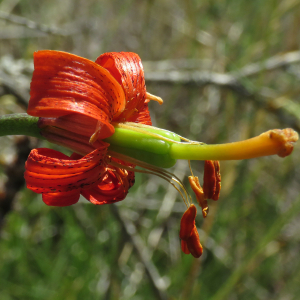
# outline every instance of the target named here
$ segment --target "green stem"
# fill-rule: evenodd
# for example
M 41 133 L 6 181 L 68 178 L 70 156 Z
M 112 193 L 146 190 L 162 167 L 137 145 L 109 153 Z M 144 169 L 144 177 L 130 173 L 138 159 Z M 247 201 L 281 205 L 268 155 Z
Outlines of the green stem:
M 34 117 L 30 116 L 25 113 L 21 114 L 15 114 L 5 115 L 0 117 L 0 136 L 13 135 L 23 135 L 35 137 L 42 139 L 44 139 L 40 133 L 40 129 L 37 124 L 39 119 L 38 117 Z

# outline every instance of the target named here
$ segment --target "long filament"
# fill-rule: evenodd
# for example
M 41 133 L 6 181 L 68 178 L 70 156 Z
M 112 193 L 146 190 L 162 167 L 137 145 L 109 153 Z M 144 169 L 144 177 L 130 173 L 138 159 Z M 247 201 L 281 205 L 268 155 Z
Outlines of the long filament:
M 150 165 L 140 161 L 127 157 L 124 155 L 114 154 L 113 151 L 108 151 L 115 157 L 121 159 L 139 166 L 148 169 L 147 171 L 129 167 L 125 168 L 126 167 L 120 164 L 118 167 L 122 168 L 127 169 L 134 172 L 146 173 L 156 175 L 169 182 L 170 183 L 178 190 L 182 197 L 186 205 L 189 206 L 189 198 L 191 199 L 190 195 L 187 193 L 185 188 L 183 184 L 179 178 L 173 174 L 169 172 L 159 168 L 154 167 L 154 168 Z M 172 182 L 172 180 L 179 185 L 180 188 L 184 191 L 185 197 L 183 195 L 178 189 Z
M 183 183 L 177 176 L 165 170 L 140 161 L 127 156 L 122 154 L 117 153 L 112 151 L 107 151 L 109 152 L 107 153 L 113 157 L 120 159 L 133 164 L 140 167 L 144 168 L 143 170 L 122 165 L 112 161 L 109 162 L 109 164 L 113 165 L 120 168 L 135 172 L 151 174 L 156 175 L 163 179 L 167 181 L 178 191 L 187 207 L 191 206 L 190 205 L 190 200 L 192 203 L 192 200 Z M 175 185 L 177 184 L 178 186 Z
M 195 177 L 192 170 L 190 160 L 188 160 L 189 167 L 192 177 Z

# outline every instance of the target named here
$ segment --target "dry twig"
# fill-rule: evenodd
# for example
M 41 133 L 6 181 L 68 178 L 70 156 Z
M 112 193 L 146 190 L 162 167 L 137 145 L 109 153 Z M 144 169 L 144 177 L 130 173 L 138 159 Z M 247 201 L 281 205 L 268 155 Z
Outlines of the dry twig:
M 29 90 L 24 90 L 18 87 L 18 85 L 12 77 L 6 74 L 0 70 L 0 86 L 2 86 L 4 90 L 4 94 L 10 94 L 15 96 L 20 106 L 25 110 L 27 109 L 28 102 L 29 96 Z
M 33 21 L 23 17 L 7 13 L 3 11 L 0 11 L 0 19 L 5 20 L 12 23 L 26 27 L 33 30 L 39 31 L 46 34 L 56 35 L 63 36 L 67 36 L 77 33 L 74 31 L 65 30 L 52 26 L 48 26 L 43 24 L 39 24 Z

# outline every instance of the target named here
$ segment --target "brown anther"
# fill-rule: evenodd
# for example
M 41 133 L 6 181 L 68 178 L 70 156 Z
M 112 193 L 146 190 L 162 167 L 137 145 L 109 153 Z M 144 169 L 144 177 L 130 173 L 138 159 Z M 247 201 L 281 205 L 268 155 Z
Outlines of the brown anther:
M 181 240 L 181 247 L 182 251 L 186 254 L 190 254 L 191 253 L 188 248 L 187 243 L 185 240 Z
M 197 201 L 199 205 L 202 209 L 202 213 L 204 218 L 207 216 L 208 212 L 209 211 L 207 202 L 205 198 L 204 197 L 204 193 L 199 181 L 198 177 L 194 176 L 190 176 L 188 177 L 190 185 L 196 196 Z
M 191 204 L 187 210 L 186 210 L 181 219 L 180 230 L 180 235 L 179 233 L 180 239 L 185 240 L 191 235 L 193 228 L 195 225 L 195 221 L 197 210 L 195 206 L 196 205 Z
M 219 198 L 221 187 L 221 180 L 220 165 L 219 161 L 214 161 L 215 172 L 216 182 L 216 186 L 215 184 L 216 188 L 213 196 L 211 199 L 217 201 Z
M 180 227 L 180 234 L 179 234 L 181 241 L 181 245 L 182 251 L 186 254 L 192 253 L 191 254 L 196 258 L 200 257 L 203 251 L 202 245 L 201 245 L 198 232 L 195 223 L 196 212 L 197 212 L 196 208 L 192 203 L 190 206 L 185 212 L 182 217 Z
M 203 252 L 203 248 L 200 242 L 200 240 L 197 228 L 194 226 L 191 236 L 186 240 L 187 247 L 190 252 L 195 258 L 199 258 L 202 254 Z
M 218 200 L 221 188 L 221 183 L 220 166 L 219 161 L 206 160 L 205 162 L 204 171 L 203 187 L 204 195 L 204 199 L 207 199 Z
M 158 102 L 160 105 L 164 103 L 163 102 L 162 98 L 159 97 L 151 94 L 147 92 L 146 93 L 146 100 L 152 100 Z

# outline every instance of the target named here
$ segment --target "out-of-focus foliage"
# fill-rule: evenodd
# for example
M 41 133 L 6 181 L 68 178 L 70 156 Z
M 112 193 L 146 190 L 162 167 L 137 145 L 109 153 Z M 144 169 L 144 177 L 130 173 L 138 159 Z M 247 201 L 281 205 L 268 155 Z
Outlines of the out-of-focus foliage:
M 171 186 L 157 178 L 138 174 L 135 185 L 125 200 L 114 206 L 94 206 L 86 202 L 64 208 L 48 208 L 37 195 L 24 188 L 14 197 L 13 206 L 2 222 L 0 237 L 0 300 L 27 299 L 182 299 L 297 300 L 300 294 L 300 251 L 299 144 L 289 158 L 270 157 L 244 161 L 221 162 L 222 180 L 221 196 L 218 202 L 210 203 L 210 215 L 203 221 L 199 213 L 197 220 L 200 237 L 204 247 L 204 253 L 200 260 L 181 254 L 178 234 L 180 219 L 185 208 L 178 194 Z M 164 98 L 164 104 L 151 103 L 151 113 L 155 125 L 175 132 L 190 139 L 211 143 L 234 141 L 250 137 L 273 128 L 300 127 L 299 83 L 300 79 L 299 39 L 300 35 L 300 2 L 295 0 L 272 1 L 246 0 L 191 1 L 167 0 L 128 1 L 64 0 L 1 0 L 0 11 L 23 17 L 24 26 L 0 16 L 0 83 L 12 83 L 12 91 L 0 85 L 0 114 L 24 112 L 29 89 L 32 56 L 34 51 L 42 49 L 64 50 L 93 60 L 104 51 L 130 51 L 138 53 L 145 63 L 147 90 Z M 0 147 L 0 189 L 4 194 L 7 177 L 4 169 L 14 161 L 16 137 L 2 137 Z M 179 161 L 172 171 L 181 178 L 189 176 L 188 163 Z M 235 81 L 225 85 L 217 80 L 219 74 L 234 75 Z M 203 83 L 191 79 L 191 74 L 210 74 L 209 80 Z M 202 178 L 203 162 L 192 162 L 194 173 Z M 166 77 L 176 71 L 185 80 L 177 81 Z M 257 62 L 255 71 L 248 66 Z

